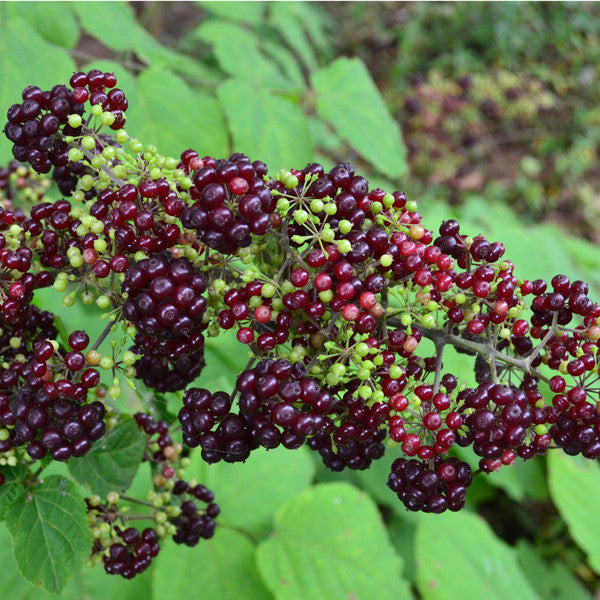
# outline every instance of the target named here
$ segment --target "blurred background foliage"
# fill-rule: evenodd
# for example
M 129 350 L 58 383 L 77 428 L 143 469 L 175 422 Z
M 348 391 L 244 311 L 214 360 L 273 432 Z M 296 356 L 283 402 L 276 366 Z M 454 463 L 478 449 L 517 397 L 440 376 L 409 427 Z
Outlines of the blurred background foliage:
M 221 158 L 236 150 L 269 163 L 271 173 L 317 160 L 329 167 L 348 159 L 376 186 L 403 190 L 418 203 L 426 226 L 435 231 L 443 219 L 458 218 L 464 231 L 504 242 L 521 278 L 549 278 L 560 272 L 586 280 L 600 293 L 600 106 L 600 7 L 595 3 L 216 2 L 0 2 L 0 110 L 4 113 L 27 84 L 49 86 L 67 81 L 73 70 L 96 67 L 115 72 L 129 99 L 127 130 L 145 143 L 155 143 L 163 153 L 176 156 L 188 147 Z M 333 476 L 304 452 L 262 452 L 243 465 L 194 465 L 197 478 L 213 489 L 223 510 L 217 537 L 193 549 L 166 547 L 151 570 L 133 582 L 123 582 L 98 571 L 80 573 L 61 594 L 65 598 L 145 598 L 266 599 L 363 598 L 445 600 L 459 595 L 476 598 L 591 599 L 600 589 L 600 539 L 595 533 L 596 505 L 600 492 L 599 465 L 554 455 L 478 478 L 470 492 L 468 509 L 461 514 L 417 515 L 407 513 L 385 485 L 394 450 L 369 471 Z M 245 357 L 235 356 L 235 343 L 221 338 L 207 350 L 207 365 L 198 383 L 212 390 L 229 389 Z M 21 579 L 13 562 L 7 533 L 2 527 L 0 596 L 20 600 L 51 597 Z M 473 380 L 472 359 L 454 356 L 445 365 L 469 385 Z M 90 316 L 73 310 L 61 317 L 74 328 L 86 327 Z M 8 141 L 1 139 L 0 162 L 11 160 Z M 46 296 L 41 301 L 55 309 L 61 302 Z M 141 472 L 132 487 L 144 485 Z

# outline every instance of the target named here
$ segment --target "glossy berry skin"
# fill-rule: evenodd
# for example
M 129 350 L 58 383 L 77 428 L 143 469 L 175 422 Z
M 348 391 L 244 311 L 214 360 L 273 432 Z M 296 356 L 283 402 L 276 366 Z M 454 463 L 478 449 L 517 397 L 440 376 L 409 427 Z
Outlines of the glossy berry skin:
M 206 282 L 203 276 L 196 272 L 190 262 L 184 258 L 175 259 L 167 253 L 145 260 L 128 269 L 122 288 L 129 296 L 123 307 L 123 313 L 137 327 L 134 350 L 142 355 L 136 366 L 136 371 L 146 384 L 154 387 L 160 391 L 174 391 L 183 388 L 199 375 L 204 365 L 203 352 L 204 339 L 202 333 L 206 325 L 202 320 L 206 307 L 206 301 L 203 295 L 206 289 Z

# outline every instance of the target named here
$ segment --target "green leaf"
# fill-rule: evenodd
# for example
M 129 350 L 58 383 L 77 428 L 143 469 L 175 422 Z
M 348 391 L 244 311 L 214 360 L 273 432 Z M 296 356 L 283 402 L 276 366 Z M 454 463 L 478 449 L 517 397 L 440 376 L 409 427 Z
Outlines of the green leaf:
M 21 485 L 22 480 L 26 472 L 26 467 L 20 464 L 15 467 L 4 466 L 0 467 L 0 474 L 4 475 L 5 479 L 4 483 L 0 487 L 0 521 L 5 518 L 7 507 L 19 496 L 23 495 L 24 491 L 23 487 Z
M 419 516 L 414 513 L 407 511 L 404 513 L 415 517 L 415 519 L 408 520 L 396 514 L 393 515 L 386 523 L 390 539 L 397 552 L 403 561 L 404 567 L 404 572 L 412 584 L 415 584 L 417 568 L 414 549 L 416 530 L 416 523 Z
M 233 140 L 233 146 L 237 151 L 246 153 L 253 159 L 263 160 L 269 165 L 271 173 L 277 172 L 280 168 L 302 167 L 313 158 L 314 149 L 307 119 L 297 104 L 292 101 L 274 95 L 261 87 L 257 87 L 246 81 L 232 79 L 223 83 L 218 89 L 218 99 L 225 112 Z
M 0 564 L 2 564 L 2 577 L 0 577 L 0 597 L 15 600 L 49 600 L 57 597 L 34 586 L 21 576 L 13 555 L 12 540 L 5 523 L 0 523 Z
M 73 48 L 79 39 L 80 31 L 72 10 L 69 4 L 54 2 L 6 2 L 5 7 L 10 17 L 20 17 L 27 21 L 47 41 L 66 48 Z M 69 72 L 64 76 L 70 76 Z
M 127 113 L 128 120 L 127 127 L 139 140 L 146 144 L 155 144 L 163 154 L 177 157 L 186 149 L 192 147 L 202 155 L 211 154 L 221 158 L 228 150 L 228 136 L 220 108 L 214 99 L 200 93 L 194 92 L 181 78 L 162 67 L 151 67 L 142 73 L 138 79 L 138 103 L 131 106 Z
M 538 596 L 528 582 L 518 564 L 514 551 L 494 535 L 488 524 L 480 517 L 466 510 L 458 513 L 447 512 L 440 515 L 421 515 L 417 527 L 416 542 L 417 586 L 424 600 L 454 600 L 458 598 L 479 598 L 503 600 L 514 597 L 520 600 L 539 600 Z
M 69 4 L 73 6 L 86 32 L 111 49 L 120 52 L 133 50 L 138 57 L 156 67 L 161 65 L 196 79 L 214 81 L 217 75 L 197 61 L 176 52 L 162 45 L 137 22 L 132 7 L 126 2 L 99 2 L 92 5 L 87 2 L 73 2 Z M 122 65 L 116 73 L 117 75 L 125 69 Z
M 148 35 L 136 21 L 133 9 L 127 2 L 116 1 L 110 2 L 97 2 L 93 6 L 86 2 L 80 1 L 69 3 L 78 16 L 84 30 L 90 35 L 94 37 L 107 47 L 114 50 L 121 51 L 133 48 L 138 38 Z
M 153 579 L 154 598 L 196 598 L 200 589 L 202 600 L 268 600 L 271 596 L 258 575 L 256 569 L 254 553 L 255 547 L 243 534 L 218 527 L 213 539 L 200 541 L 196 547 L 191 548 L 179 546 L 172 543 L 165 544 L 158 558 Z
M 221 508 L 219 521 L 258 535 L 263 534 L 270 530 L 272 517 L 277 508 L 308 487 L 314 475 L 314 465 L 307 449 L 303 448 L 292 452 L 282 447 L 272 450 L 256 449 L 246 462 L 230 464 L 222 462 L 214 465 L 209 465 L 203 462 L 197 450 L 192 456 L 194 477 L 215 492 L 216 501 Z
M 585 588 L 580 581 L 562 562 L 556 561 L 548 564 L 534 547 L 523 540 L 519 540 L 516 546 L 517 557 L 521 566 L 531 585 L 535 587 L 540 597 L 555 600 L 592 600 L 592 596 Z M 541 572 L 544 576 L 540 577 Z
M 561 452 L 555 451 L 548 454 L 549 487 L 551 496 L 562 517 L 567 524 L 571 535 L 577 544 L 586 552 L 590 565 L 596 572 L 600 573 L 600 541 L 593 525 L 596 521 L 597 515 L 596 499 L 600 496 L 600 467 L 597 462 L 578 456 L 572 457 Z
M 262 50 L 276 62 L 286 77 L 300 90 L 306 88 L 306 83 L 300 67 L 295 56 L 278 42 L 270 39 L 264 39 L 261 45 Z
M 13 540 L 15 559 L 23 576 L 31 582 L 53 593 L 59 593 L 68 581 L 83 565 L 89 556 L 92 541 L 87 522 L 85 503 L 79 493 L 76 485 L 68 479 L 57 476 L 49 476 L 24 497 L 9 506 L 6 513 L 6 522 Z
M 201 1 L 196 4 L 213 15 L 221 18 L 256 25 L 260 25 L 264 20 L 265 2 L 257 1 L 248 2 L 246 1 Z
M 89 486 L 93 493 L 103 496 L 113 490 L 122 491 L 127 489 L 135 476 L 140 464 L 145 446 L 145 437 L 140 431 L 132 417 L 126 416 L 102 439 L 96 442 L 88 454 L 83 457 L 70 459 L 68 463 L 69 471 L 77 482 Z
M 236 24 L 217 20 L 210 20 L 203 23 L 195 32 L 195 36 L 208 43 L 212 44 L 214 53 L 221 68 L 232 77 L 253 82 L 257 85 L 283 90 L 287 90 L 294 87 L 273 62 L 260 51 L 258 45 L 259 37 Z
M 350 59 L 343 57 L 335 60 L 329 65 L 311 74 L 311 80 L 316 96 L 316 106 L 318 115 L 333 126 L 338 136 L 346 141 L 361 155 L 377 169 L 391 178 L 397 178 L 406 175 L 407 170 L 406 157 L 406 149 L 402 141 L 398 124 L 393 119 L 363 62 L 357 58 Z
M 8 108 L 13 104 L 21 101 L 21 91 L 28 85 L 37 85 L 44 89 L 49 89 L 57 83 L 66 83 L 75 69 L 75 64 L 67 51 L 48 43 L 38 34 L 30 23 L 20 18 L 9 18 L 0 22 L 0 114 L 5 115 Z M 0 164 L 6 163 L 12 158 L 11 149 L 12 145 L 4 136 L 0 134 Z
M 275 2 L 270 4 L 269 21 L 286 43 L 300 58 L 305 67 L 310 71 L 317 69 L 318 65 L 310 40 L 307 36 L 306 29 L 310 29 L 310 23 L 305 23 L 303 17 L 302 2 Z
M 281 508 L 276 515 L 274 535 L 259 545 L 257 553 L 258 566 L 263 579 L 278 600 L 312 600 L 318 598 L 333 600 L 371 600 L 376 595 L 377 600 L 399 600 L 413 598 L 407 583 L 400 575 L 402 565 L 389 540 L 375 503 L 364 493 L 345 483 L 316 485 L 302 493 Z

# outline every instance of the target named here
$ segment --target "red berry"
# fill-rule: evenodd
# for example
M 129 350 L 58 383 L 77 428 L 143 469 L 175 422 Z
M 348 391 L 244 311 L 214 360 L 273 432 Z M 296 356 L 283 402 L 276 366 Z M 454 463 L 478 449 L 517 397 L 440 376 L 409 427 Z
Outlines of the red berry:
M 243 327 L 239 329 L 237 333 L 237 338 L 241 343 L 248 344 L 252 343 L 254 340 L 254 333 L 252 329 Z
M 242 177 L 233 177 L 228 183 L 229 188 L 232 193 L 238 195 L 242 195 L 247 193 L 249 188 L 248 182 Z

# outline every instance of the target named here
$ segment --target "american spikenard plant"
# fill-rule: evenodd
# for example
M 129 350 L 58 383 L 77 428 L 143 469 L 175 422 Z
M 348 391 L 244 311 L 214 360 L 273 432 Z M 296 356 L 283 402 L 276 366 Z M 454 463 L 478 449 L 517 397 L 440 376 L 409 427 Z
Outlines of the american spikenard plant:
M 18 521 L 30 508 L 32 498 L 50 503 L 60 493 L 71 516 L 71 544 L 65 551 L 91 554 L 90 562 L 129 579 L 146 570 L 167 537 L 190 547 L 213 535 L 220 510 L 207 486 L 185 476 L 194 447 L 205 462 L 244 462 L 256 448 L 311 448 L 331 471 L 367 469 L 393 446 L 399 450 L 386 483 L 408 510 L 435 513 L 462 509 L 473 478 L 557 449 L 594 460 L 600 455 L 599 370 L 600 306 L 588 297 L 588 285 L 559 273 L 549 281 L 520 279 L 502 244 L 463 233 L 457 220 L 444 220 L 437 235 L 425 226 L 413 200 L 374 188 L 345 161 L 327 172 L 318 162 L 270 174 L 266 164 L 239 153 L 220 159 L 187 149 L 174 159 L 132 137 L 125 129 L 128 101 L 114 74 L 92 69 L 46 91 L 30 85 L 9 109 L 4 133 L 13 144 L 14 162 L 0 172 L 0 232 L 2 352 L 0 379 L 0 504 L 18 546 Z M 249 363 L 236 376 L 235 388 L 211 392 L 201 387 L 205 339 L 217 337 L 232 329 Z M 96 340 L 34 305 L 36 290 L 49 287 L 62 294 L 64 307 L 95 303 L 108 322 Z M 468 387 L 444 368 L 444 352 L 450 347 L 475 357 L 477 387 Z M 84 501 L 71 479 L 41 475 L 52 461 L 67 462 L 74 481 L 89 484 L 92 492 Z M 124 494 L 142 462 L 151 464 L 148 495 L 137 498 Z M 177 394 L 181 401 L 175 419 L 157 417 L 154 396 Z M 130 415 L 116 408 L 123 384 L 138 394 L 141 409 Z M 468 448 L 480 459 L 477 470 L 453 454 L 453 445 Z M 63 197 L 53 202 L 45 196 L 53 179 Z M 36 583 L 40 573 L 25 564 L 23 573 Z M 424 350 L 424 339 L 433 341 L 434 353 Z M 112 340 L 108 353 L 99 350 L 106 339 Z

